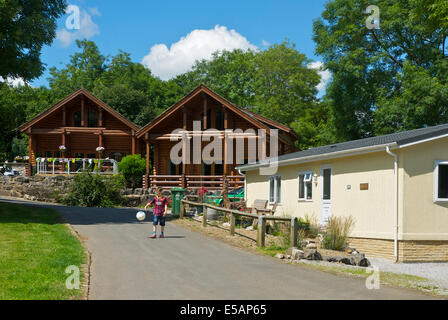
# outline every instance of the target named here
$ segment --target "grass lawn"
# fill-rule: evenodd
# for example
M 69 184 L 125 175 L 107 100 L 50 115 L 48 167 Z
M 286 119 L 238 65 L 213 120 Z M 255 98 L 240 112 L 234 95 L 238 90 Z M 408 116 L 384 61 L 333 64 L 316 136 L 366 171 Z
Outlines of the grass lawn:
M 82 290 L 70 290 L 65 287 L 66 278 L 71 275 L 65 273 L 66 266 L 75 265 L 79 267 L 87 260 L 83 248 L 78 240 L 61 221 L 60 215 L 55 211 L 50 209 L 18 205 L 0 202 L 0 300 L 11 299 L 75 299 L 82 296 Z M 80 268 L 81 283 L 83 275 L 82 269 Z

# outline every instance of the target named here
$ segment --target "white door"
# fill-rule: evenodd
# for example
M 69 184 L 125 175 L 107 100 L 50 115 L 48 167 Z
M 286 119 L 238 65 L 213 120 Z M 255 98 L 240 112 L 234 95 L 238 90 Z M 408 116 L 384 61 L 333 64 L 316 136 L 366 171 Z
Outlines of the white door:
M 332 199 L 331 201 L 332 177 L 332 168 L 328 166 L 321 168 L 321 214 L 320 221 L 321 225 L 325 225 L 331 216 L 331 207 Z

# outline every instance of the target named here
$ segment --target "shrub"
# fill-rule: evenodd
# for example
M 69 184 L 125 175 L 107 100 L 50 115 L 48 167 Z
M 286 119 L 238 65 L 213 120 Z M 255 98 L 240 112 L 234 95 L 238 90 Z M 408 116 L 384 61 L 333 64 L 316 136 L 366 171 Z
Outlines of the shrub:
M 308 228 L 306 230 L 306 236 L 310 238 L 316 238 L 320 231 L 319 221 L 315 214 L 310 215 L 306 214 L 305 213 L 304 220 L 305 224 L 309 225 L 308 226 Z
M 125 188 L 125 181 L 122 175 L 116 175 L 112 177 L 104 177 L 97 174 L 85 173 L 76 175 L 70 186 L 67 194 L 61 199 L 62 203 L 72 206 L 95 207 L 111 207 L 123 204 L 124 200 L 120 194 L 120 189 Z
M 355 223 L 353 217 L 349 216 L 350 217 L 331 217 L 328 221 L 327 230 L 324 236 L 322 244 L 323 248 L 327 249 L 336 250 L 344 250 L 347 245 L 347 239 Z
M 134 155 L 129 155 L 123 158 L 118 164 L 118 168 L 119 172 L 123 174 L 123 175 L 126 180 L 127 185 L 132 188 L 141 187 L 142 182 L 142 178 L 146 171 L 146 160 L 138 154 Z

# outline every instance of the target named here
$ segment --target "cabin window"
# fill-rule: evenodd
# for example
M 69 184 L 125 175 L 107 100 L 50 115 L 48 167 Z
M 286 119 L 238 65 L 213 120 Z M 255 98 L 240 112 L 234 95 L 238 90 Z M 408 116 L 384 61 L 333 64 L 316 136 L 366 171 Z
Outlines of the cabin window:
M 214 174 L 217 175 L 223 175 L 224 171 L 223 173 L 223 164 L 219 164 L 215 163 L 215 170 Z
M 434 200 L 437 201 L 448 201 L 448 161 L 436 161 L 435 163 L 434 178 Z
M 88 112 L 88 127 L 97 127 L 98 125 L 98 112 L 92 109 L 89 109 Z
M 276 202 L 277 203 L 281 203 L 281 176 L 275 175 L 274 176 L 270 176 L 269 181 L 269 188 L 270 186 L 269 195 L 269 203 L 272 204 Z
M 81 113 L 82 112 L 78 111 L 74 113 L 73 120 L 74 124 L 73 122 L 74 127 L 81 127 Z
M 209 164 L 202 163 L 202 175 L 211 175 L 211 165 Z
M 298 174 L 298 200 L 312 200 L 312 172 L 303 172 Z
M 224 114 L 222 110 L 220 109 L 216 109 L 215 112 L 215 126 L 217 130 L 224 130 Z
M 210 129 L 211 127 L 211 109 L 208 109 L 207 112 L 207 129 Z M 204 115 L 202 112 L 201 117 L 201 127 L 203 131 L 204 129 Z

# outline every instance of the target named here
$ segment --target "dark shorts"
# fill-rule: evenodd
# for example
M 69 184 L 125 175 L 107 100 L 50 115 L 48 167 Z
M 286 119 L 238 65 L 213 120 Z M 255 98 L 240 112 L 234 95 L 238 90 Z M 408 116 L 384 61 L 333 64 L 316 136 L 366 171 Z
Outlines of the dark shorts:
M 155 226 L 159 224 L 160 222 L 160 226 L 165 226 L 166 217 L 154 215 L 153 218 L 153 225 Z

